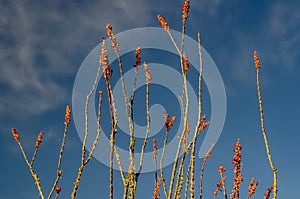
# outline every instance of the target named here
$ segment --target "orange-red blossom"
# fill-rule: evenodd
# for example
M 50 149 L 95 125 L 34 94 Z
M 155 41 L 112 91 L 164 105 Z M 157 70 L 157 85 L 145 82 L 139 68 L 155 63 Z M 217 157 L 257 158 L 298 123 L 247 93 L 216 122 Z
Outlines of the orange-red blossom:
M 166 23 L 165 18 L 160 15 L 157 15 L 157 20 L 158 18 L 159 23 L 164 29 L 169 30 L 169 26 L 167 22 Z
M 42 138 L 44 133 L 45 132 L 41 131 L 38 136 L 36 140 L 35 148 L 36 147 L 37 149 L 40 145 L 42 141 Z
M 70 123 L 71 111 L 71 110 L 70 106 L 66 106 L 65 117 L 65 119 L 64 124 L 67 125 Z
M 12 133 L 16 141 L 19 142 L 20 140 L 19 134 L 14 127 L 13 129 L 12 127 Z
M 257 69 L 260 69 L 261 65 L 258 55 L 256 51 L 254 51 L 254 62 Z

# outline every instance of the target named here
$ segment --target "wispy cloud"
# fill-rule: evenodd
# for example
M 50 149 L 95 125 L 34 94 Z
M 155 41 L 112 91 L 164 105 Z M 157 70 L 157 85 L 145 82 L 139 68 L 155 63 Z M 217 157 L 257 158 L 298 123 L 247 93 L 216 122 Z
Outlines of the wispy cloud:
M 0 61 L 1 65 L 0 82 L 0 104 L 1 118 L 16 118 L 20 120 L 26 116 L 37 115 L 53 109 L 71 100 L 72 81 L 81 62 L 89 51 L 99 42 L 101 35 L 105 33 L 105 23 L 111 23 L 116 33 L 132 28 L 156 24 L 155 14 L 160 13 L 166 16 L 173 24 L 181 22 L 173 22 L 171 16 L 177 15 L 180 21 L 180 9 L 168 9 L 174 2 L 155 2 L 127 0 L 81 2 L 77 1 L 56 1 L 41 1 L 33 3 L 27 3 L 23 1 L 7 1 L 0 6 Z M 238 11 L 244 6 L 236 1 L 227 2 L 223 0 L 203 0 L 199 1 L 191 1 L 191 17 L 189 22 L 193 31 L 203 31 L 203 42 L 214 51 L 212 57 L 217 58 L 217 62 L 233 70 L 237 80 L 245 82 L 249 81 L 249 65 L 252 58 L 252 50 L 257 49 L 261 52 L 261 56 L 270 57 L 267 64 L 278 65 L 284 65 L 287 70 L 291 71 L 299 59 L 299 45 L 294 45 L 300 42 L 300 15 L 293 3 L 274 3 L 267 7 L 262 19 L 256 24 L 250 23 L 256 27 L 246 28 L 248 22 L 242 23 L 237 21 L 250 20 Z M 211 22 L 220 21 L 217 23 L 207 24 L 207 19 Z
M 32 3 L 21 1 L 8 1 L 0 6 L 1 15 L 0 20 L 0 61 L 1 65 L 0 82 L 1 91 L 0 96 L 1 101 L 0 105 L 1 117 L 21 117 L 40 114 L 61 105 L 66 99 L 70 98 L 71 87 L 70 82 L 70 77 L 74 77 L 79 66 L 88 51 L 94 47 L 100 39 L 101 34 L 104 34 L 105 24 L 109 22 L 115 27 L 116 32 L 129 27 L 142 26 L 146 26 L 149 19 L 150 8 L 148 10 L 145 1 L 127 1 L 117 0 L 115 1 L 92 1 L 84 3 L 76 1 L 70 1 L 66 2 L 58 1 L 43 1 Z M 146 8 L 139 11 L 134 11 L 133 7 Z M 69 78 L 69 84 L 64 80 Z

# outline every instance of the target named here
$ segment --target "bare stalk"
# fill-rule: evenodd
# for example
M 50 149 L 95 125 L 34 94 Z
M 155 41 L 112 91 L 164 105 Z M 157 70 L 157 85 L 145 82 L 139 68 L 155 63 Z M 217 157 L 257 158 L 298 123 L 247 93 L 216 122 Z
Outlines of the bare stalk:
M 157 142 L 155 138 L 153 141 L 153 159 L 155 167 L 155 183 L 159 182 L 158 181 L 158 169 L 157 154 Z
M 111 26 L 108 24 L 106 25 L 107 34 L 112 42 L 112 46 L 116 53 L 119 65 L 120 74 L 122 85 L 123 94 L 126 108 L 126 113 L 128 118 L 130 133 L 129 155 L 130 164 L 129 167 L 129 172 L 127 178 L 131 176 L 133 176 L 134 172 L 135 165 L 134 164 L 134 147 L 135 143 L 134 132 L 134 125 L 131 105 L 129 101 L 128 100 L 128 96 L 126 92 L 125 86 L 125 82 L 123 74 L 123 67 L 119 52 L 119 46 Z M 133 183 L 133 179 L 129 180 L 130 179 L 126 179 L 130 181 L 131 182 L 126 184 L 129 185 L 127 186 L 134 187 Z
M 149 133 L 150 132 L 150 128 L 151 120 L 150 116 L 149 99 L 149 84 L 146 84 L 146 105 L 147 121 L 147 126 L 146 133 L 142 147 L 141 152 L 139 165 L 139 169 L 137 173 L 136 174 L 136 181 L 138 181 L 138 178 L 141 172 L 142 168 L 144 153 L 146 145 L 147 145 Z
M 22 145 L 20 141 L 17 141 L 18 144 L 23 155 L 25 161 L 34 180 L 40 195 L 41 199 L 44 199 L 45 197 L 42 190 L 40 179 L 36 173 L 34 171 L 31 164 L 29 162 L 26 155 Z
M 83 172 L 86 165 L 91 157 L 91 155 L 86 161 L 86 144 L 89 132 L 88 129 L 88 110 L 90 98 L 91 96 L 94 92 L 96 88 L 99 81 L 101 69 L 102 62 L 102 58 L 100 58 L 100 61 L 97 72 L 96 77 L 93 84 L 91 89 L 87 95 L 86 94 L 85 111 L 85 130 L 83 142 L 82 147 L 81 161 L 81 165 L 79 168 L 79 170 L 76 179 L 74 183 L 73 191 L 71 195 L 71 198 L 74 199 L 76 196 L 78 188 L 81 178 L 82 172 Z M 93 144 L 93 148 L 95 148 L 98 142 L 98 140 L 100 132 L 98 132 Z M 92 153 L 94 151 L 93 149 Z
M 167 129 L 164 141 L 163 150 L 162 148 L 162 153 L 160 161 L 160 176 L 162 180 L 164 193 L 167 199 L 167 191 L 165 179 L 163 173 L 163 162 L 165 154 L 166 146 L 167 144 L 169 131 Z
M 188 167 L 188 170 L 186 174 L 186 181 L 185 188 L 184 199 L 187 199 L 188 197 L 188 189 L 190 180 L 189 175 L 190 177 L 190 164 Z
M 35 181 L 35 183 L 39 192 L 41 199 L 44 199 L 45 198 L 41 187 L 40 179 L 36 173 L 35 172 L 32 166 L 29 162 L 22 145 L 19 138 L 19 134 L 16 130 L 16 129 L 13 128 L 12 130 L 13 136 L 14 134 L 15 139 L 18 144 L 23 156 L 25 161 L 29 168 L 31 174 Z
M 95 138 L 93 144 L 92 148 L 89 154 L 88 155 L 87 159 L 85 160 L 85 164 L 87 164 L 90 160 L 93 155 L 95 150 L 100 136 L 101 130 L 101 115 L 102 101 L 103 97 L 102 99 L 103 92 L 101 91 L 99 91 L 99 100 L 97 114 L 97 133 Z
M 35 148 L 35 150 L 30 163 L 32 166 L 33 164 L 37 154 L 38 148 Z
M 35 172 L 32 166 L 33 165 L 30 165 L 27 158 L 23 148 L 20 142 L 18 142 L 20 148 L 24 158 L 29 168 L 31 174 L 35 181 L 35 183 L 38 189 L 41 199 L 44 199 L 45 198 L 43 193 L 40 181 L 40 179 L 36 173 Z
M 195 196 L 195 153 L 197 139 L 199 135 L 199 127 L 201 123 L 202 109 L 202 86 L 203 68 L 202 55 L 202 51 L 200 43 L 200 33 L 198 33 L 198 47 L 200 63 L 200 70 L 198 88 L 198 120 L 195 130 L 194 136 L 192 142 L 192 147 L 190 159 L 190 164 L 191 168 L 190 177 L 190 199 L 193 199 Z
M 129 114 L 128 112 L 130 119 L 129 117 L 130 135 L 130 143 L 129 147 L 130 153 L 130 166 L 128 175 L 127 179 L 128 181 L 126 185 L 126 186 L 130 186 L 129 189 L 129 197 L 130 199 L 134 199 L 135 197 L 136 190 L 138 178 L 140 174 L 142 167 L 140 163 L 140 169 L 137 174 L 133 172 L 135 172 L 134 157 L 134 150 L 135 144 L 134 129 L 133 110 L 133 106 L 137 81 L 138 74 L 140 66 L 141 58 L 141 52 L 140 45 L 138 45 L 135 52 L 136 58 L 135 65 L 135 74 L 132 91 L 130 102 L 129 104 L 128 102 Z M 147 112 L 147 129 L 146 136 L 145 140 L 147 140 L 149 131 L 150 131 L 150 113 L 148 109 Z M 148 106 L 148 87 L 149 85 L 147 83 L 146 94 L 146 106 Z M 142 162 L 143 154 L 144 153 L 143 148 L 140 159 L 141 163 Z M 148 115 L 149 113 L 149 117 L 148 119 Z M 125 92 L 124 97 L 126 94 Z
M 163 18 L 159 15 L 158 14 L 158 19 L 161 24 L 168 34 L 171 40 L 180 56 L 180 60 L 182 72 L 184 83 L 185 102 L 184 121 L 184 128 L 181 134 L 176 153 L 174 161 L 173 166 L 170 183 L 169 187 L 169 191 L 167 197 L 167 199 L 171 199 L 173 193 L 173 189 L 175 177 L 177 169 L 178 163 L 178 159 L 180 154 L 182 143 L 187 126 L 188 120 L 189 101 L 187 85 L 186 73 L 184 72 L 183 63 L 183 57 L 182 52 L 178 47 L 174 39 L 169 30 L 169 27 Z
M 176 186 L 174 197 L 174 199 L 180 199 L 181 195 L 181 191 L 183 187 L 184 179 L 183 174 L 184 176 L 184 165 L 186 156 L 188 153 L 190 149 L 191 145 L 189 144 L 188 146 L 184 146 L 184 151 L 182 156 L 181 157 L 180 165 L 179 165 L 177 177 Z
M 63 136 L 63 140 L 62 141 L 60 150 L 59 155 L 57 167 L 57 175 L 53 185 L 49 194 L 47 198 L 49 199 L 51 198 L 56 187 L 60 179 L 62 174 L 61 165 L 64 149 L 66 140 L 68 127 L 68 123 L 66 124 L 65 125 Z M 57 196 L 58 198 L 58 194 L 56 194 Z
M 200 199 L 202 199 L 203 195 L 203 177 L 204 173 L 205 165 L 211 154 L 214 146 L 213 143 L 211 147 L 209 150 L 206 154 L 203 160 L 201 169 L 200 178 Z
M 115 121 L 113 106 L 112 97 L 112 91 L 111 86 L 109 80 L 107 80 L 106 83 L 107 84 L 108 96 L 110 107 L 110 111 L 112 127 L 111 129 L 110 142 L 111 147 L 110 154 L 110 189 L 110 199 L 113 199 L 113 157 L 115 145 L 115 141 L 116 125 L 117 125 Z
M 261 128 L 264 140 L 266 151 L 267 156 L 268 158 L 269 164 L 273 172 L 273 199 L 276 199 L 277 197 L 277 170 L 273 163 L 268 140 L 267 135 L 265 129 L 265 124 L 263 110 L 263 103 L 261 95 L 260 82 L 259 78 L 260 66 L 260 62 L 257 54 L 255 50 L 254 53 L 254 59 L 256 67 L 256 75 L 257 91 L 259 106 L 260 116 L 261 124 Z
M 107 31 L 107 35 L 108 35 L 112 43 L 112 46 L 116 53 L 119 65 L 120 75 L 122 84 L 122 88 L 124 99 L 126 109 L 126 113 L 128 118 L 130 130 L 130 144 L 129 148 L 130 154 L 130 167 L 134 167 L 134 136 L 134 125 L 130 107 L 130 102 L 129 104 L 128 96 L 126 92 L 125 82 L 123 72 L 123 66 L 119 52 L 119 46 L 111 26 L 109 25 L 111 24 L 107 24 L 106 27 Z

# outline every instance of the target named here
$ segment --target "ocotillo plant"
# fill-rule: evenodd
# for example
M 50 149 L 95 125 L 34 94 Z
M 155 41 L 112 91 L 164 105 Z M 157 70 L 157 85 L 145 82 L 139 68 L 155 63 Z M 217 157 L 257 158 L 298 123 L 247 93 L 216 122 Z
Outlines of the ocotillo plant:
M 149 102 L 151 82 L 152 78 L 150 68 L 146 62 L 141 63 L 141 48 L 138 43 L 135 53 L 136 60 L 134 61 L 135 71 L 135 76 L 130 98 L 126 92 L 125 79 L 123 72 L 123 64 L 119 50 L 119 44 L 110 24 L 106 24 L 107 35 L 111 42 L 111 46 L 116 54 L 118 62 L 124 100 L 129 127 L 130 140 L 128 145 L 130 162 L 127 175 L 125 174 L 120 156 L 115 142 L 116 142 L 118 119 L 118 112 L 111 82 L 112 72 L 107 51 L 107 45 L 104 36 L 102 39 L 101 54 L 99 60 L 98 70 L 93 84 L 89 92 L 86 96 L 85 109 L 85 129 L 81 153 L 81 160 L 71 196 L 72 199 L 76 197 L 83 172 L 86 166 L 90 161 L 97 146 L 101 131 L 101 112 L 103 91 L 99 90 L 99 99 L 97 117 L 97 133 L 92 146 L 91 151 L 87 154 L 86 150 L 89 133 L 89 127 L 88 109 L 91 95 L 96 92 L 96 89 L 102 72 L 104 78 L 107 92 L 111 126 L 110 141 L 110 147 L 109 190 L 109 198 L 114 199 L 114 175 L 113 168 L 114 158 L 116 159 L 120 172 L 123 184 L 123 199 L 135 199 L 138 188 L 138 180 L 142 170 L 144 155 L 149 136 L 151 119 L 150 114 Z M 206 121 L 206 116 L 202 112 L 202 82 L 203 70 L 202 51 L 200 43 L 200 33 L 198 33 L 199 72 L 198 91 L 198 114 L 196 126 L 192 127 L 190 120 L 196 118 L 189 118 L 189 104 L 190 98 L 187 84 L 188 74 L 190 68 L 188 55 L 186 54 L 184 46 L 186 25 L 189 13 L 190 1 L 184 0 L 182 7 L 182 21 L 181 44 L 176 43 L 170 30 L 170 27 L 165 18 L 160 15 L 157 15 L 158 22 L 168 35 L 179 55 L 181 73 L 183 80 L 182 96 L 180 96 L 181 106 L 183 113 L 183 130 L 180 135 L 170 177 L 168 179 L 164 173 L 163 166 L 164 158 L 166 153 L 169 134 L 176 119 L 176 116 L 171 116 L 166 112 L 162 117 L 164 123 L 164 127 L 166 131 L 164 140 L 153 140 L 153 160 L 155 167 L 155 178 L 154 182 L 153 199 L 159 199 L 160 193 L 168 199 L 175 198 L 175 199 L 186 198 L 194 199 L 196 197 L 195 190 L 199 188 L 199 197 L 202 199 L 203 195 L 203 185 L 205 166 L 213 150 L 214 144 L 209 150 L 204 157 L 201 168 L 196 168 L 195 161 L 195 156 L 196 146 L 200 133 L 206 129 L 209 125 L 209 121 Z M 133 104 L 135 100 L 135 94 L 137 83 L 137 79 L 141 66 L 143 66 L 146 74 L 146 89 L 145 100 L 147 126 L 138 165 L 134 163 L 136 144 L 133 110 Z M 238 138 L 236 143 L 234 143 L 234 154 L 232 161 L 234 171 L 233 186 L 231 192 L 226 187 L 225 167 L 220 164 L 219 169 L 220 179 L 213 194 L 214 199 L 222 190 L 225 199 L 236 199 L 240 198 L 240 186 L 243 181 L 241 161 L 242 161 L 242 149 L 241 140 Z M 261 65 L 257 53 L 254 51 L 254 61 L 256 69 L 256 80 L 262 132 L 266 149 L 267 156 L 273 175 L 273 182 L 264 195 L 265 199 L 269 198 L 273 190 L 273 199 L 277 199 L 277 170 L 273 163 L 270 151 L 265 127 L 259 76 Z M 40 132 L 36 140 L 34 153 L 30 162 L 21 144 L 20 133 L 14 128 L 12 128 L 12 133 L 19 147 L 39 192 L 40 198 L 44 199 L 46 196 L 42 188 L 40 179 L 33 167 L 34 163 L 44 132 Z M 47 197 L 49 199 L 55 194 L 55 198 L 58 198 L 62 189 L 58 184 L 62 174 L 61 164 L 63 156 L 67 135 L 68 127 L 71 121 L 71 106 L 66 106 L 64 125 L 65 125 L 61 147 L 58 158 L 57 171 L 57 175 L 52 187 Z M 252 197 L 259 183 L 252 178 L 249 185 L 248 192 L 248 199 Z M 162 153 L 159 160 L 157 154 L 157 142 L 163 143 Z M 193 139 L 189 140 L 188 135 L 193 129 Z M 196 185 L 195 178 L 199 177 L 200 185 Z

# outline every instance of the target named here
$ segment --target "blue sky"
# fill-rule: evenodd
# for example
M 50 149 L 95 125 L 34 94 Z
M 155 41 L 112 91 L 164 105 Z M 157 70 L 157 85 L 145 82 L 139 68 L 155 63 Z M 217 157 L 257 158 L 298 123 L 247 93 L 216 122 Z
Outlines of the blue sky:
M 81 1 L 77 0 L 67 1 L 16 1 L 0 0 L 0 61 L 1 65 L 0 82 L 0 131 L 2 139 L 0 141 L 2 177 L 0 183 L 0 198 L 8 199 L 23 198 L 38 198 L 38 193 L 16 143 L 11 135 L 11 127 L 16 128 L 21 134 L 21 139 L 28 156 L 32 154 L 36 137 L 41 130 L 46 131 L 35 165 L 35 169 L 41 178 L 42 185 L 46 193 L 50 190 L 56 174 L 56 162 L 62 136 L 65 105 L 72 103 L 72 90 L 78 69 L 87 55 L 100 41 L 101 36 L 105 34 L 105 24 L 110 22 L 115 33 L 140 27 L 159 27 L 155 16 L 159 13 L 165 17 L 173 30 L 181 31 L 181 1 L 161 0 L 146 1 L 122 0 Z M 298 153 L 300 136 L 297 123 L 300 107 L 298 103 L 300 99 L 299 86 L 300 40 L 300 3 L 296 1 L 256 1 L 192 0 L 188 24 L 187 34 L 196 40 L 197 32 L 201 33 L 202 44 L 211 56 L 218 67 L 225 85 L 227 100 L 227 114 L 222 134 L 206 167 L 205 180 L 205 198 L 212 198 L 212 191 L 219 179 L 217 171 L 218 165 L 222 163 L 227 169 L 227 189 L 231 189 L 233 172 L 231 163 L 233 144 L 239 136 L 243 147 L 243 171 L 244 181 L 241 188 L 244 198 L 251 176 L 261 181 L 254 198 L 260 198 L 272 182 L 272 173 L 267 162 L 260 128 L 255 80 L 255 68 L 253 64 L 253 50 L 258 51 L 262 65 L 261 73 L 262 93 L 267 131 L 274 163 L 278 170 L 279 191 L 278 198 L 295 198 L 300 176 L 297 169 L 300 162 Z M 84 172 L 77 198 L 108 198 L 108 168 L 96 159 L 92 159 Z M 62 188 L 61 198 L 68 198 L 70 194 L 80 160 L 81 143 L 75 127 L 71 122 L 62 168 L 64 172 L 60 184 Z M 141 176 L 137 198 L 151 198 L 153 191 L 153 173 L 148 173 Z M 116 190 L 116 198 L 121 197 L 122 189 Z M 116 171 L 117 185 L 121 186 L 121 181 Z M 210 111 L 208 100 L 205 110 Z

